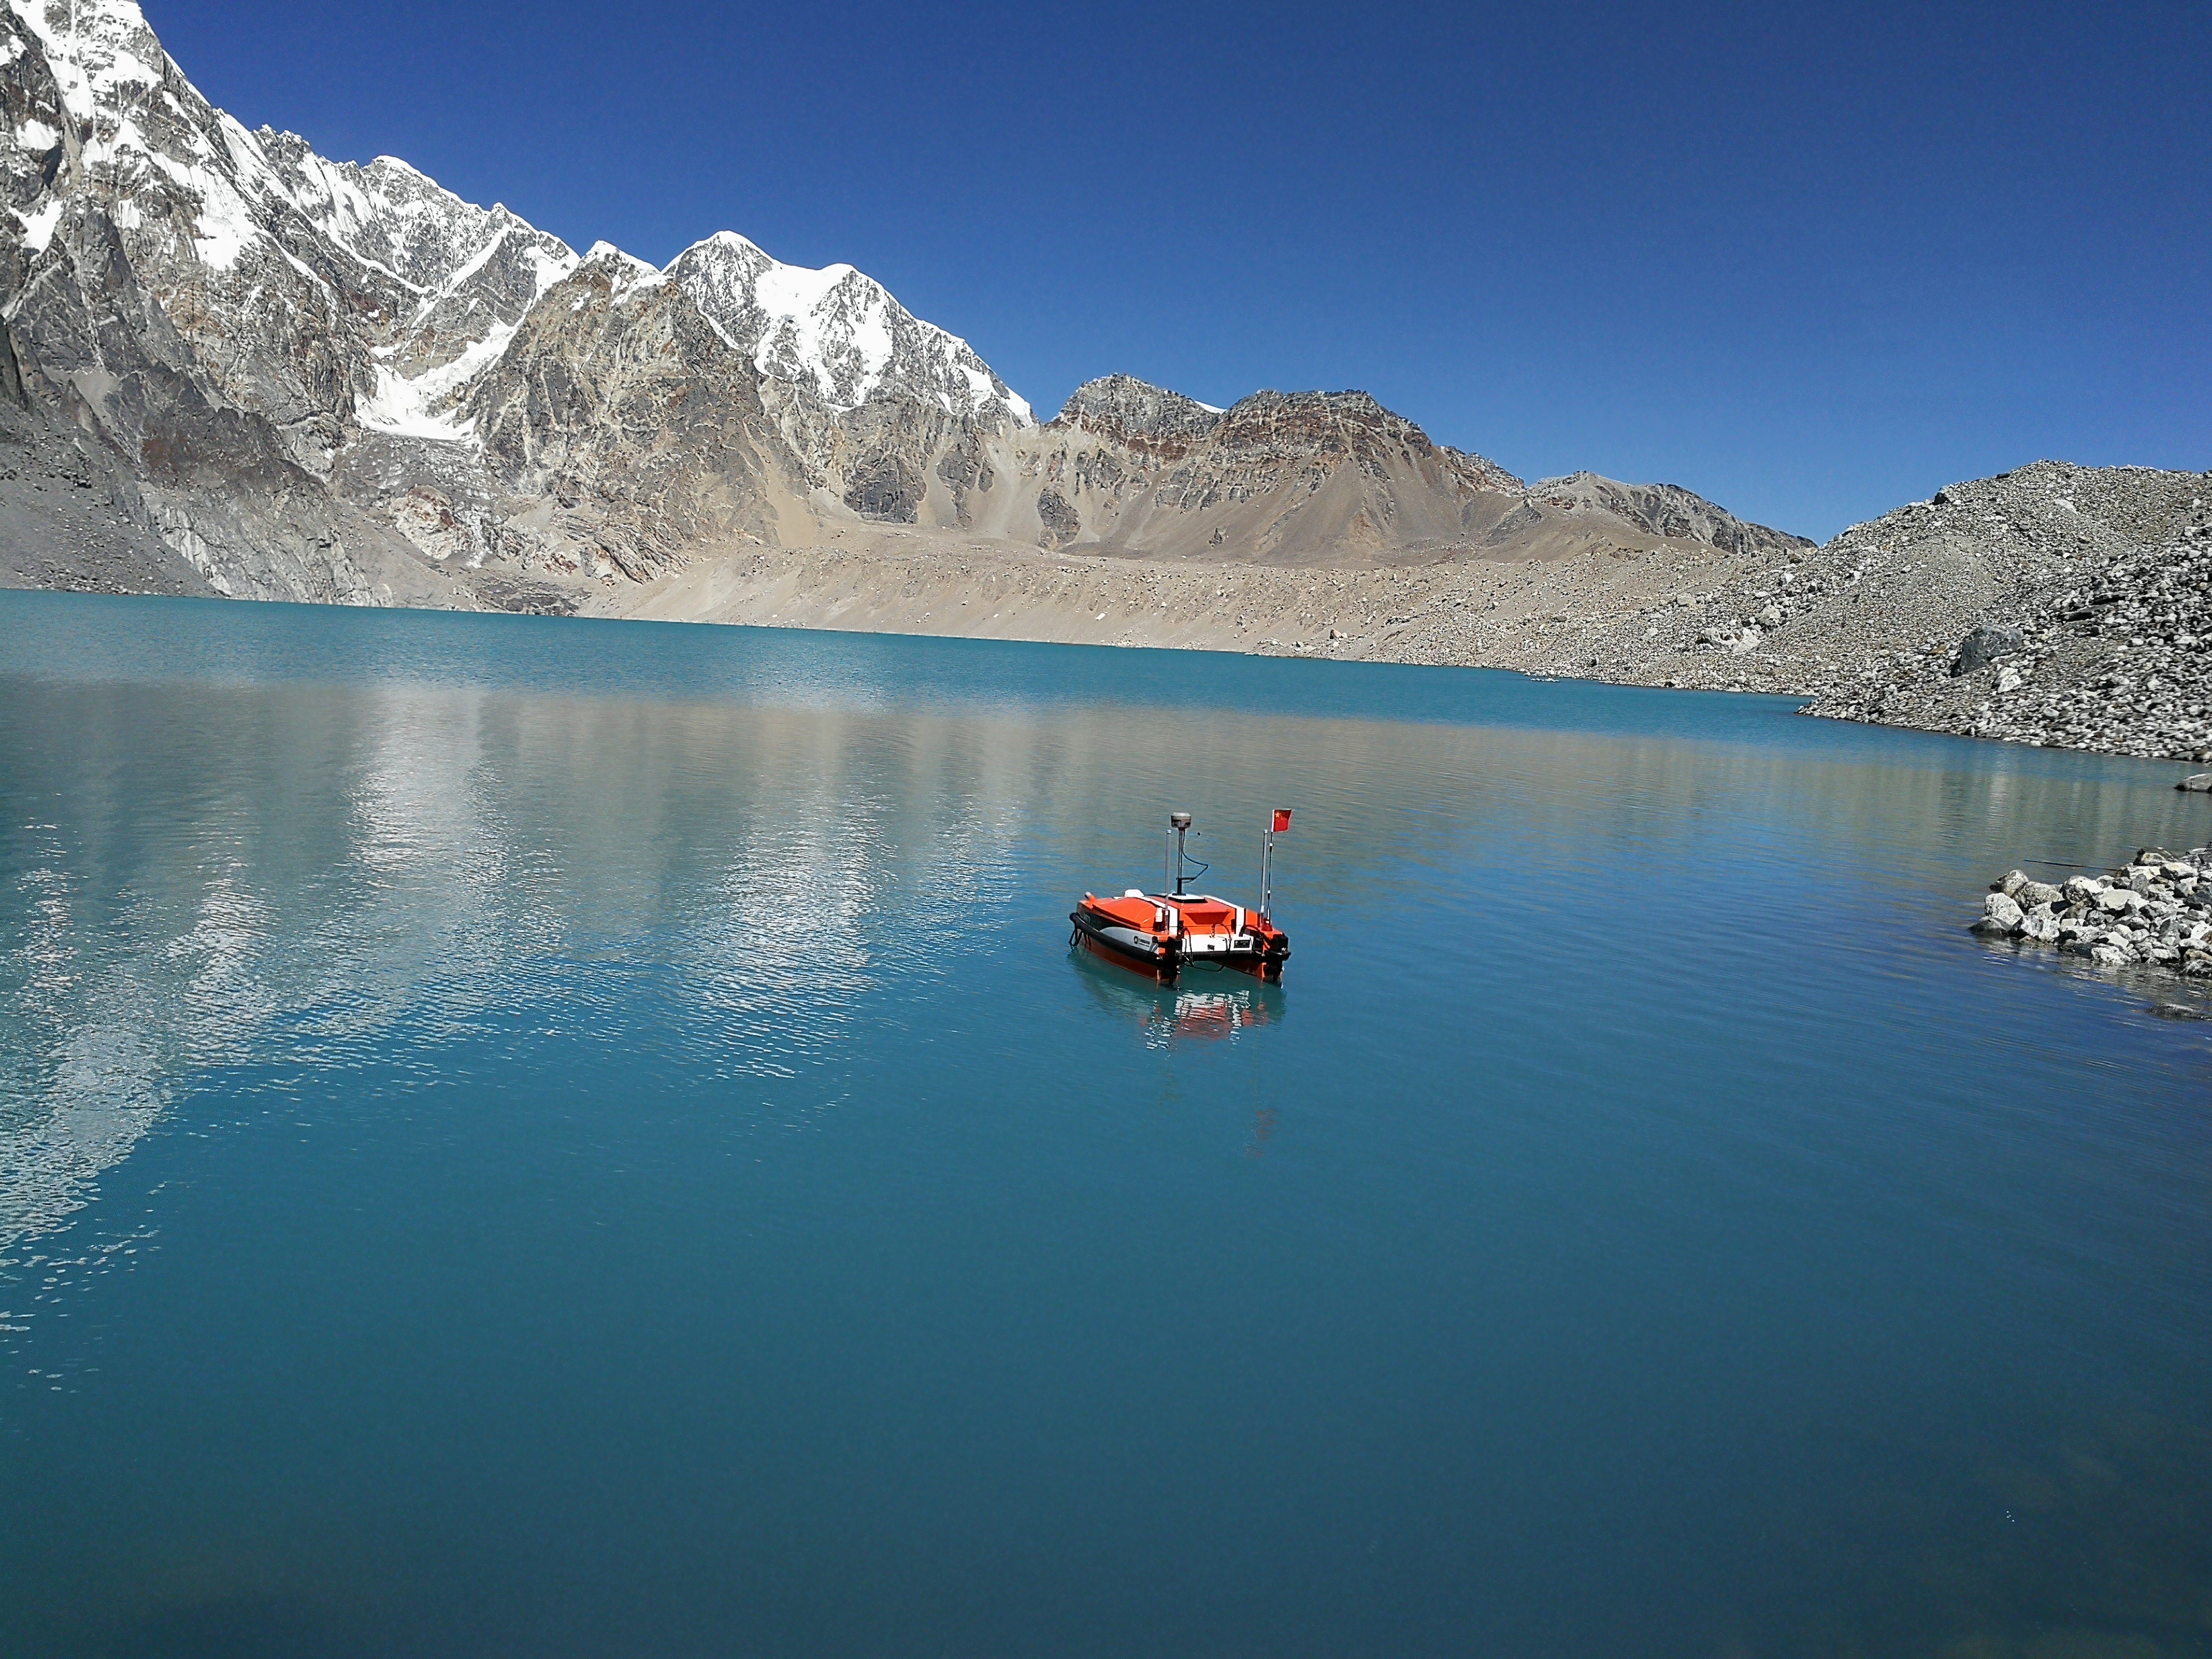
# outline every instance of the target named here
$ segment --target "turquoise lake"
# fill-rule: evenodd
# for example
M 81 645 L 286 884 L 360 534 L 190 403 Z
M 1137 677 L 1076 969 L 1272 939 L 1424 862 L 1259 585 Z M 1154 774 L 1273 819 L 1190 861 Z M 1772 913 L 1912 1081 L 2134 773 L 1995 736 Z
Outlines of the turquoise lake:
M 1983 944 L 1966 930 L 1989 880 L 2212 840 L 2212 802 L 2172 789 L 2178 769 L 1804 720 L 1783 700 L 1538 683 L 1495 673 L 926 639 L 0 592 L 0 1653 L 34 1656 L 1913 1655 L 2055 1659 L 2212 1654 L 2212 1030 L 2193 997 Z M 1167 988 L 1068 949 L 1066 911 L 1081 891 L 1158 883 L 1167 811 L 1195 813 L 1209 890 L 1249 896 L 1267 808 L 1296 810 L 1276 859 L 1276 911 L 1296 949 L 1280 987 L 1200 971 Z

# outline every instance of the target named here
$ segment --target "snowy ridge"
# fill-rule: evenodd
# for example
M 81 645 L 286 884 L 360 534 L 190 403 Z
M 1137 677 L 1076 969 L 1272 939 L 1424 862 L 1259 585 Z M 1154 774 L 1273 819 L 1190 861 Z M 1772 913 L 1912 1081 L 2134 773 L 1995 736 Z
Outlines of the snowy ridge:
M 575 257 L 564 243 L 536 229 L 497 204 L 489 210 L 465 201 L 400 160 L 381 155 L 365 166 L 323 159 L 296 135 L 264 129 L 251 134 L 224 114 L 225 131 L 255 185 L 291 208 L 321 235 L 360 262 L 416 292 L 431 296 L 410 320 L 422 322 L 438 295 L 453 291 L 481 270 L 508 238 L 518 237 L 539 261 L 558 267 L 557 277 L 574 267 Z M 533 298 L 551 283 L 533 284 Z
M 605 265 L 610 273 L 614 297 L 619 301 L 636 293 L 657 287 L 668 280 L 666 274 L 647 261 L 629 254 L 607 241 L 595 242 L 582 261 L 585 265 Z
M 231 157 L 209 136 L 215 112 L 175 70 L 132 0 L 9 0 L 9 12 L 42 49 L 70 131 L 55 132 L 41 122 L 29 122 L 13 136 L 19 149 L 31 149 L 41 139 L 61 143 L 67 162 L 52 198 L 28 214 L 17 210 L 32 246 L 43 252 L 51 237 L 62 198 L 90 183 L 123 200 L 158 177 L 199 198 L 192 242 L 199 261 L 212 270 L 228 270 L 260 233 L 228 164 Z
M 126 234 L 134 267 L 171 273 L 163 286 L 190 288 L 218 380 L 231 380 L 237 343 L 279 349 L 298 328 L 342 339 L 354 399 L 334 412 L 370 429 L 453 441 L 471 436 L 456 411 L 470 383 L 494 366 L 526 313 L 583 262 L 570 247 L 497 204 L 488 210 L 466 202 L 402 161 L 382 155 L 364 165 L 326 160 L 297 135 L 248 128 L 209 104 L 174 67 L 133 0 L 6 0 L 0 28 L 0 70 L 35 43 L 46 59 L 62 107 L 20 118 L 4 137 L 18 158 L 0 163 L 22 182 L 0 219 L 32 255 L 46 254 L 73 199 L 87 195 Z M 684 252 L 664 272 L 602 243 L 584 257 L 619 264 L 618 295 L 676 279 L 720 335 L 769 375 L 805 388 L 832 410 L 847 411 L 883 392 L 905 393 L 960 416 L 1035 425 L 1031 411 L 962 339 L 913 317 L 879 284 L 847 264 L 815 270 L 776 262 L 744 238 L 725 232 Z M 45 165 L 58 144 L 66 154 L 58 168 Z
M 666 269 L 732 348 L 750 355 L 763 374 L 805 387 L 833 410 L 849 410 L 884 390 L 906 393 L 961 416 L 996 416 L 1024 428 L 1036 424 L 1030 407 L 988 368 L 963 339 L 914 317 L 880 284 L 848 264 L 836 264 L 819 270 L 781 264 L 741 235 L 724 230 L 683 252 Z
M 531 228 L 501 207 L 487 216 L 498 222 L 489 240 L 415 307 L 400 339 L 375 351 L 374 384 L 368 394 L 356 400 L 355 419 L 361 426 L 398 435 L 448 441 L 472 441 L 477 434 L 459 408 L 475 380 L 498 362 L 527 312 L 579 264 L 566 246 Z
M 200 199 L 196 240 L 200 262 L 214 270 L 228 270 L 249 245 L 270 236 L 272 213 L 292 217 L 376 273 L 421 292 L 436 289 L 501 229 L 518 226 L 542 245 L 548 258 L 574 258 L 556 239 L 544 237 L 499 207 L 489 211 L 464 202 L 399 161 L 382 156 L 366 167 L 328 161 L 289 132 L 252 131 L 206 101 L 172 64 L 133 0 L 8 0 L 9 11 L 40 42 L 68 114 L 82 135 L 75 184 L 125 204 L 149 167 Z M 37 149 L 68 137 L 35 121 L 12 134 L 19 148 Z
M 123 94 L 134 88 L 144 93 L 161 87 L 169 61 L 133 0 L 9 0 L 10 10 L 40 40 L 66 110 L 81 125 L 90 123 L 98 109 L 124 102 Z

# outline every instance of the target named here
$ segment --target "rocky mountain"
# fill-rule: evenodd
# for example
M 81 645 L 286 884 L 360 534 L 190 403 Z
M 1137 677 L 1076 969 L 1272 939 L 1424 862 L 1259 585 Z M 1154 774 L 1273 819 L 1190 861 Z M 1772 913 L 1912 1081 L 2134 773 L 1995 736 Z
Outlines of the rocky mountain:
M 1078 388 L 1053 424 L 1038 467 L 1039 542 L 1048 547 L 1088 544 L 1182 558 L 1234 556 L 1277 564 L 1462 554 L 1494 538 L 1526 501 L 1520 481 L 1487 460 L 1437 446 L 1415 424 L 1382 408 L 1364 392 L 1255 393 L 1223 411 L 1118 375 Z
M 1121 376 L 1090 383 L 1046 425 L 964 341 L 916 317 L 859 270 L 785 265 L 733 232 L 706 237 L 659 270 L 602 244 L 581 256 L 504 208 L 468 204 L 398 160 L 331 162 L 295 134 L 252 130 L 210 106 L 172 63 L 131 0 L 6 0 L 0 16 L 0 374 L 21 490 L 0 489 L 0 580 L 363 603 L 623 610 L 625 595 L 755 548 L 819 545 L 873 526 L 1029 550 L 1293 566 L 1564 555 L 1676 539 L 1720 549 L 1774 538 L 1683 493 L 1581 477 L 1531 489 L 1489 461 L 1443 447 L 1361 393 L 1258 393 L 1223 411 Z M 46 483 L 82 477 L 101 505 L 45 539 Z
M 240 596 L 387 603 L 459 603 L 465 597 L 374 513 L 330 489 L 330 476 L 379 389 L 380 356 L 410 351 L 434 364 L 471 301 L 495 289 L 495 259 L 485 259 L 472 285 L 458 268 L 494 240 L 486 216 L 398 169 L 337 168 L 276 134 L 254 135 L 208 105 L 169 61 L 134 6 L 25 1 L 0 14 L 0 198 L 18 235 L 0 239 L 0 307 L 29 434 L 71 434 L 88 468 L 106 477 L 118 523 L 155 535 L 211 591 Z M 451 282 L 448 307 L 433 316 L 423 302 Z
M 1774 546 L 1716 527 L 1713 541 L 1735 544 L 1725 556 L 1616 567 L 1613 561 L 1571 561 L 1498 611 L 1448 602 L 1425 605 L 1389 643 L 1400 659 L 1487 663 L 1640 684 L 1800 693 L 1813 714 L 2018 742 L 2160 758 L 2212 763 L 2212 474 L 2040 461 L 1996 477 L 1960 483 L 1845 532 L 1822 546 Z
M 660 270 L 601 243 L 581 256 L 501 206 L 472 206 L 397 160 L 334 163 L 294 135 L 248 129 L 205 102 L 126 0 L 0 1 L 0 582 L 126 591 L 857 626 L 1504 665 L 1656 684 L 1802 691 L 1821 713 L 2132 753 L 2212 756 L 2212 478 L 2049 463 L 1948 489 L 1815 548 L 1669 485 L 1626 485 L 1585 472 L 1527 483 L 1354 392 L 1256 392 L 1224 410 L 1120 374 L 1085 383 L 1043 424 L 978 354 L 848 266 L 786 266 L 732 233 L 707 237 Z
M 1682 487 L 1669 484 L 1626 485 L 1585 471 L 1535 483 L 1527 489 L 1532 508 L 1566 514 L 1580 513 L 1615 520 L 1662 539 L 1700 543 L 1731 553 L 1750 556 L 1770 556 L 1813 545 L 1803 538 L 1741 520 Z

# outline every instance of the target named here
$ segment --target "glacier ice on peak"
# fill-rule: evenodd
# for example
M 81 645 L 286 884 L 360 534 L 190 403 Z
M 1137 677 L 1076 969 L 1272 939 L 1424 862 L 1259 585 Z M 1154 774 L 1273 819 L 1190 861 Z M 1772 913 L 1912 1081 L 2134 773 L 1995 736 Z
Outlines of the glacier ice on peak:
M 500 359 L 517 330 L 516 323 L 495 324 L 483 337 L 444 363 L 405 378 L 383 361 L 374 364 L 375 382 L 368 395 L 356 398 L 354 417 L 359 425 L 392 434 L 446 441 L 475 442 L 474 426 L 459 411 L 459 394 L 479 374 Z

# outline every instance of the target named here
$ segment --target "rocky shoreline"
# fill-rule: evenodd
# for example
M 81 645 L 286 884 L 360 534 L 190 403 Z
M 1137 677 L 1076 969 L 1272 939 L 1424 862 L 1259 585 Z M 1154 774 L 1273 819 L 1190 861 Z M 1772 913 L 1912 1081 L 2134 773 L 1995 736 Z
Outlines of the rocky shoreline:
M 2085 957 L 2100 968 L 2148 967 L 2194 980 L 2212 979 L 2212 848 L 2199 848 L 2179 856 L 2160 848 L 2140 848 L 2133 861 L 2100 876 L 2076 875 L 2058 884 L 2038 881 L 2014 868 L 1993 884 L 1973 931 L 1990 939 L 2010 939 Z

